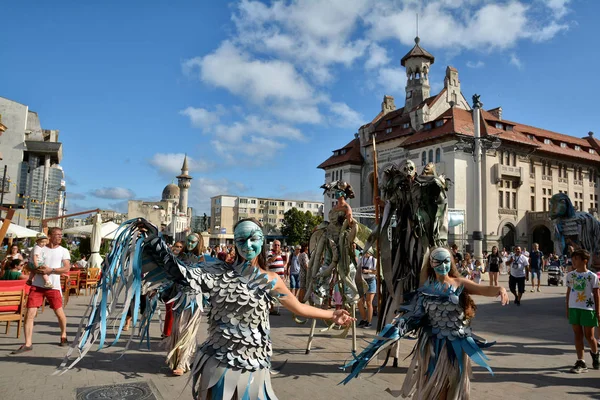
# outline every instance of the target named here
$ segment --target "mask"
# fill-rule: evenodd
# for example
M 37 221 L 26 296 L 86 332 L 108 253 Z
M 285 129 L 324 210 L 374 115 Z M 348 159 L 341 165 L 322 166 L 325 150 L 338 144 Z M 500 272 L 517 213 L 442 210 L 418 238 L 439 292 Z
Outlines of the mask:
M 244 221 L 237 226 L 234 232 L 234 238 L 237 252 L 246 260 L 251 261 L 260 254 L 264 243 L 264 235 L 261 228 L 253 222 L 249 221 Z
M 188 252 L 189 251 L 191 251 L 195 249 L 198 244 L 199 240 L 198 239 L 195 235 L 190 235 L 187 237 L 187 241 L 186 243 Z
M 338 199 L 342 197 L 345 197 L 345 192 L 341 191 L 339 191 L 339 190 L 335 192 L 335 198 Z
M 451 266 L 451 255 L 449 251 L 444 248 L 437 248 L 431 252 L 430 257 L 430 263 L 434 270 L 438 275 L 446 276 L 450 272 Z

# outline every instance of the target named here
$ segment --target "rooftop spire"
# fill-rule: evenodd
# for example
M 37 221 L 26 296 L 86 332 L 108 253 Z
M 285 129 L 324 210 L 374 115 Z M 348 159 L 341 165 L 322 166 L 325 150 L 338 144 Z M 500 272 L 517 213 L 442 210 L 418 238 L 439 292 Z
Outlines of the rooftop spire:
M 185 154 L 183 163 L 182 168 L 181 167 L 182 172 L 190 170 L 188 168 L 187 158 L 187 154 Z

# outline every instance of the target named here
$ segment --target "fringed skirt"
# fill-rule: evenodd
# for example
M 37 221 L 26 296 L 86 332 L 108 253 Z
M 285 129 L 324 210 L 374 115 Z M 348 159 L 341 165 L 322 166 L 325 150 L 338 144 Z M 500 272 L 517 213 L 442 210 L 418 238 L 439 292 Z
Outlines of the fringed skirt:
M 460 359 L 456 356 L 450 341 L 445 339 L 439 347 L 437 355 L 435 347 L 437 339 L 427 334 L 421 334 L 415 347 L 413 359 L 409 368 L 402 387 L 402 397 L 411 397 L 415 400 L 428 400 L 441 398 L 444 392 L 447 400 L 468 400 L 470 391 L 471 365 L 469 357 L 466 353 L 462 353 Z
M 191 368 L 191 364 L 197 347 L 196 339 L 201 320 L 201 311 L 197 306 L 194 309 L 188 308 L 182 311 L 174 310 L 175 317 L 174 317 L 172 334 L 167 340 L 167 348 L 169 351 L 166 362 L 171 370 L 180 369 L 187 373 Z
M 196 357 L 192 373 L 193 375 L 193 393 L 194 399 L 207 400 L 278 400 L 273 390 L 271 383 L 271 373 L 269 369 L 265 368 L 254 371 L 248 371 L 244 369 L 234 369 L 211 356 L 199 352 Z

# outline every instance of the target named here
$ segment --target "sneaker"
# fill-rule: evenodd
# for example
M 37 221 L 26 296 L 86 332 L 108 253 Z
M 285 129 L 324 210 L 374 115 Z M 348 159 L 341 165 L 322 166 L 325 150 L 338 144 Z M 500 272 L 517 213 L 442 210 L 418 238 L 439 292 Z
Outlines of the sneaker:
M 367 324 L 367 321 L 363 320 L 361 320 L 357 325 L 357 327 L 362 327 Z
M 372 327 L 372 323 L 366 323 L 363 327 L 363 328 L 368 329 Z
M 529 291 L 531 292 L 534 292 L 535 290 L 533 288 Z
M 537 292 L 541 292 L 541 288 L 537 288 Z
M 591 356 L 593 361 L 592 364 L 593 368 L 597 370 L 600 369 L 600 352 L 596 353 L 595 354 L 590 351 Z
M 570 372 L 573 373 L 577 374 L 584 373 L 588 372 L 588 369 L 584 360 L 577 360 L 577 361 L 573 367 L 571 368 Z

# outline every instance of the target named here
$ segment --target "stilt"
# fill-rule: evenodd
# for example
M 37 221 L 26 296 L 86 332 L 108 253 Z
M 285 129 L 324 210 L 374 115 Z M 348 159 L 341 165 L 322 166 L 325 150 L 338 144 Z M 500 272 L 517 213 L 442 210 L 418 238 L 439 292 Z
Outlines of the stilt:
M 307 344 L 307 347 L 305 353 L 306 355 L 310 354 L 312 341 L 313 339 L 316 326 L 316 319 L 313 319 L 312 321 L 311 328 Z
M 352 322 L 352 352 L 356 352 L 357 348 L 356 328 L 356 319 L 355 321 L 356 313 L 356 307 L 353 303 L 352 308 L 352 318 L 354 319 Z

